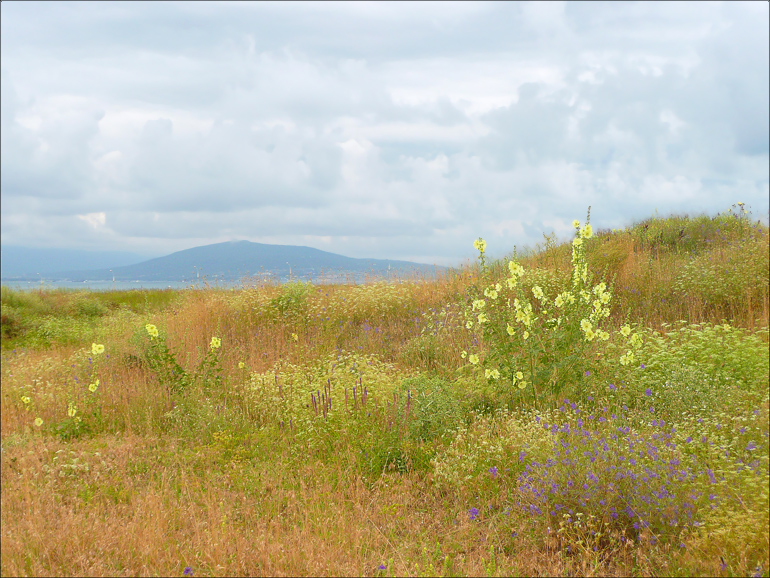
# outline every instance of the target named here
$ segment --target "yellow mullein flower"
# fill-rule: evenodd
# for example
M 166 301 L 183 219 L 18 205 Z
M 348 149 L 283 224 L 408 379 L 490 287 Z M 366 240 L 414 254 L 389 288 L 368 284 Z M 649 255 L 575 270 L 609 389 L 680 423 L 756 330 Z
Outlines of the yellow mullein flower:
M 491 378 L 495 380 L 499 379 L 500 374 L 498 370 L 496 369 L 486 369 L 485 371 L 485 375 L 486 379 L 487 379 Z
M 239 362 L 238 366 L 240 369 L 244 369 L 246 367 L 245 363 L 241 361 L 242 362 Z
M 461 358 L 465 359 L 467 356 L 467 351 L 463 350 L 461 354 Z
M 524 340 L 527 340 L 529 336 L 529 332 L 528 331 L 524 331 L 523 335 L 522 335 Z
M 514 261 L 511 261 L 507 264 L 511 275 L 515 275 L 521 277 L 524 275 L 525 271 L 523 267 Z
M 517 286 L 517 281 L 515 277 L 511 277 L 506 280 L 506 284 L 509 289 L 513 289 Z
M 620 331 L 623 336 L 627 337 L 630 335 L 631 331 L 631 329 L 629 325 L 626 325 L 622 327 Z
M 218 349 L 221 345 L 221 339 L 220 339 L 216 337 L 212 337 L 210 344 L 210 348 L 213 350 L 214 349 Z
M 610 336 L 608 332 L 604 331 L 600 331 L 599 336 L 602 341 L 606 341 L 608 340 Z
M 481 313 L 478 317 L 478 321 L 479 323 L 483 323 L 488 321 L 488 319 L 485 313 Z
M 98 378 L 95 382 L 90 384 L 88 388 L 92 393 L 96 392 L 100 384 L 100 380 Z
M 34 421 L 34 425 L 37 427 L 41 427 L 43 423 L 43 420 L 39 417 L 37 417 Z
M 524 380 L 522 380 L 518 382 L 518 388 L 522 390 L 526 388 L 527 386 L 527 382 Z
M 511 336 L 513 336 L 515 332 L 514 328 L 509 324 L 507 326 L 507 333 Z
M 601 297 L 600 295 L 600 300 L 602 304 L 608 304 L 611 298 L 610 294 L 608 293 L 602 293 Z
M 100 344 L 92 343 L 92 353 L 93 355 L 97 355 L 103 353 L 104 353 L 104 345 Z
M 591 330 L 592 328 L 592 324 L 587 319 L 583 319 L 580 324 L 582 331 L 587 332 Z
M 595 339 L 596 335 L 596 333 L 592 330 L 594 329 L 590 329 L 586 331 L 585 332 L 585 340 L 589 342 L 591 342 Z
M 574 228 L 578 229 L 580 228 L 580 224 L 578 220 L 573 220 L 573 222 L 572 224 Z
M 581 230 L 580 233 L 581 237 L 587 239 L 592 237 L 592 227 L 590 224 L 586 224 Z
M 581 238 L 578 237 L 573 240 L 572 245 L 576 248 L 581 246 L 583 242 Z
M 22 396 L 21 399 L 22 402 L 26 405 L 30 404 L 31 402 L 31 401 L 30 397 L 26 396 Z
M 641 336 L 637 333 L 632 336 L 630 340 L 631 343 L 634 348 L 638 348 L 641 347 L 642 341 Z
M 473 326 L 473 322 L 470 320 L 468 320 L 465 325 L 466 329 L 471 329 Z
M 152 324 L 146 324 L 146 329 L 151 338 L 155 338 L 158 337 L 158 331 L 156 326 Z
M 557 307 L 557 308 L 561 308 L 564 304 L 564 300 L 561 294 L 557 296 L 554 302 Z
M 479 360 L 478 355 L 474 354 L 471 354 L 468 358 L 468 359 L 471 364 L 475 365 L 479 363 Z
M 75 416 L 77 412 L 77 408 L 74 404 L 70 403 L 69 402 L 68 410 L 67 412 L 69 417 L 75 417 Z
M 487 303 L 483 300 L 479 299 L 478 300 L 474 300 L 472 306 L 472 310 L 483 309 Z
M 296 342 L 300 339 L 296 333 L 292 333 L 291 336 L 292 340 Z
M 543 294 L 542 289 L 538 286 L 534 286 L 532 289 L 533 294 L 538 300 L 542 300 L 544 295 Z
M 482 238 L 478 238 L 478 239 L 474 241 L 473 245 L 480 253 L 484 253 L 486 248 L 486 243 Z

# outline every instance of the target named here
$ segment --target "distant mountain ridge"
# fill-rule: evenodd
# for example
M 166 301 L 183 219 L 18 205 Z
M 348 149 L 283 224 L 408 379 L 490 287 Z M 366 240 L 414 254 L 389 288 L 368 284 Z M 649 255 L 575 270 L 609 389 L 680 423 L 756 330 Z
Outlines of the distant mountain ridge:
M 241 241 L 232 241 L 192 248 L 134 264 L 107 268 L 63 271 L 48 273 L 47 278 L 53 280 L 83 281 L 110 280 L 127 281 L 192 281 L 199 279 L 234 281 L 246 277 L 268 275 L 280 278 L 290 275 L 300 278 L 320 278 L 327 275 L 362 274 L 366 273 L 385 274 L 389 271 L 401 273 L 420 272 L 426 274 L 445 269 L 444 267 L 394 260 L 351 258 L 309 247 L 285 245 L 273 245 Z M 37 279 L 36 275 L 24 279 Z

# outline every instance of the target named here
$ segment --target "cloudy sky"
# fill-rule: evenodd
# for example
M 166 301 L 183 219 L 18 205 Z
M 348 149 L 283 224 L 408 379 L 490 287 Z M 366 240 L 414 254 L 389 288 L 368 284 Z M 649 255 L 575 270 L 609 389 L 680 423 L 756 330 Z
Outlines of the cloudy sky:
M 767 222 L 770 125 L 768 2 L 679 3 L 237 3 L 3 2 L 1 6 L 2 132 L 2 244 L 7 245 L 131 251 L 151 256 L 233 239 L 308 246 L 356 257 L 390 258 L 451 265 L 474 257 L 473 238 L 484 236 L 493 257 L 541 241 L 544 231 L 567 239 L 573 218 L 583 220 L 590 204 L 594 228 L 619 228 L 652 215 L 716 213 L 741 200 L 751 206 L 755 217 Z

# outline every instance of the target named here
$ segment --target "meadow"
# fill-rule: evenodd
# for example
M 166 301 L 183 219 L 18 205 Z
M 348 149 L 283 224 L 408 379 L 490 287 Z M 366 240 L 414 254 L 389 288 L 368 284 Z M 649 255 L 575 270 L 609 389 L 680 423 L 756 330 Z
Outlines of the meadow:
M 768 353 L 768 229 L 738 203 L 719 215 L 652 217 L 621 230 L 592 231 L 589 218 L 575 224 L 575 238 L 562 244 L 546 234 L 540 246 L 493 260 L 483 239 L 477 239 L 478 262 L 438 278 L 328 285 L 305 283 L 244 285 L 234 290 L 211 288 L 100 292 L 2 289 L 1 511 L 1 575 L 229 575 L 508 576 L 565 575 L 767 576 L 770 567 Z

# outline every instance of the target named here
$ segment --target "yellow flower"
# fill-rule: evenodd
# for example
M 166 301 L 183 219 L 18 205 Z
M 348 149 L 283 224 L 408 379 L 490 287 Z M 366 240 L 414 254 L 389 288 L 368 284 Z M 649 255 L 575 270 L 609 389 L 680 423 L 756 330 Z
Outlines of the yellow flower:
M 146 329 L 149 335 L 153 338 L 159 337 L 158 336 L 158 331 L 156 326 L 152 324 L 146 324 Z
M 219 348 L 221 345 L 221 339 L 220 339 L 216 337 L 212 337 L 210 345 L 211 350 Z
M 523 373 L 520 371 L 519 370 L 516 374 L 516 379 L 521 380 L 524 378 Z
M 608 293 L 603 293 L 600 298 L 601 303 L 606 305 L 607 304 L 608 304 L 611 298 L 610 294 Z
M 522 390 L 526 388 L 527 386 L 527 382 L 523 380 L 518 382 L 518 388 Z
M 463 350 L 461 354 L 461 358 L 465 359 L 467 356 L 467 351 Z
M 491 378 L 495 380 L 499 379 L 500 374 L 498 370 L 496 369 L 486 369 L 485 372 L 485 376 L 487 379 Z
M 100 344 L 92 343 L 92 353 L 93 355 L 97 355 L 103 353 L 104 353 L 104 345 Z
M 592 329 L 592 325 L 587 319 L 583 319 L 580 324 L 581 328 L 584 332 L 586 332 Z
M 31 401 L 30 397 L 26 396 L 22 396 L 21 399 L 22 402 L 26 405 L 30 403 L 31 403 Z
M 469 362 L 474 365 L 478 364 L 479 360 L 478 355 L 474 354 L 471 354 L 468 358 Z
M 296 333 L 292 333 L 291 338 L 296 342 L 297 342 L 299 338 L 297 334 Z
M 70 403 L 68 407 L 68 411 L 67 412 L 69 417 L 73 417 L 75 416 L 77 412 L 77 408 L 74 404 Z
M 511 275 L 515 275 L 519 277 L 523 276 L 525 272 L 523 267 L 517 263 L 513 261 L 509 261 L 508 265 L 509 271 Z
M 245 363 L 241 361 L 242 362 L 239 362 L 238 366 L 240 369 L 244 369 L 245 367 Z
M 37 427 L 41 427 L 43 423 L 43 420 L 39 417 L 37 417 L 34 421 L 34 425 Z
M 554 302 L 557 307 L 560 308 L 564 305 L 564 300 L 561 294 L 557 296 Z
M 604 331 L 600 331 L 599 336 L 602 341 L 606 341 L 608 340 L 610 336 L 608 332 Z
M 485 313 L 481 313 L 478 317 L 478 321 L 479 323 L 483 323 L 488 321 L 488 319 Z
M 475 312 L 476 309 L 483 309 L 485 306 L 486 302 L 483 300 L 478 299 L 480 300 L 474 300 L 472 306 L 472 308 Z
M 539 300 L 543 300 L 543 294 L 542 289 L 538 286 L 537 285 L 532 288 L 533 295 Z
M 575 238 L 572 243 L 573 247 L 577 248 L 581 246 L 583 242 L 581 238 L 577 237 L 579 238 Z
M 92 393 L 96 392 L 100 384 L 100 382 L 98 378 L 95 382 L 90 384 L 88 388 Z
M 509 324 L 507 326 L 507 333 L 511 336 L 513 336 L 515 332 L 514 328 Z
M 587 239 L 592 237 L 592 227 L 590 224 L 586 224 L 582 229 L 580 232 L 581 237 Z
M 620 331 L 623 336 L 628 337 L 629 334 L 630 336 L 631 330 L 630 326 L 626 325 L 622 327 Z
M 468 320 L 465 325 L 466 329 L 471 329 L 473 326 L 473 322 L 470 320 Z
M 574 228 L 578 229 L 580 228 L 580 224 L 578 220 L 573 220 L 573 222 L 572 224 Z
M 527 340 L 529 336 L 529 332 L 528 331 L 524 331 L 523 335 L 523 339 L 526 340 Z
M 474 241 L 473 245 L 480 253 L 484 253 L 486 248 L 486 243 L 482 238 L 478 238 L 478 239 Z
M 515 277 L 511 277 L 506 280 L 507 287 L 510 289 L 514 289 L 516 287 L 517 283 L 517 282 Z
M 585 332 L 585 337 L 586 341 L 591 342 L 595 339 L 596 335 L 596 333 L 592 330 L 594 329 L 590 329 L 586 331 Z

